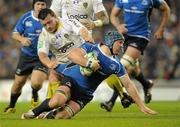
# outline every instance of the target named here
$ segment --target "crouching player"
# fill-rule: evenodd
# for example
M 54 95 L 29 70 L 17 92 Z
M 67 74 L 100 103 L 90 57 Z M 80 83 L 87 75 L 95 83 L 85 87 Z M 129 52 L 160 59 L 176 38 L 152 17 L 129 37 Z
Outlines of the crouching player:
M 84 43 L 80 48 L 76 48 L 70 51 L 68 58 L 74 62 L 69 64 L 62 64 L 57 67 L 55 71 L 61 72 L 64 76 L 62 80 L 61 79 L 62 84 L 57 88 L 56 92 L 51 99 L 47 99 L 42 102 L 39 106 L 23 114 L 22 117 L 24 119 L 42 118 L 53 119 L 67 119 L 72 117 L 84 108 L 84 106 L 92 100 L 94 92 L 100 83 L 105 79 L 112 74 L 114 74 L 118 76 L 126 89 L 135 102 L 143 113 L 148 114 L 157 114 L 157 112 L 152 110 L 144 105 L 143 101 L 141 100 L 136 88 L 134 84 L 130 79 L 123 66 L 119 61 L 116 55 L 119 53 L 120 49 L 124 43 L 122 35 L 117 32 L 110 32 L 105 35 L 104 44 L 93 45 L 89 43 Z M 92 52 L 96 54 L 94 58 L 87 58 L 83 56 L 87 55 Z M 93 74 L 86 76 L 85 71 L 89 72 L 91 68 Z M 82 67 L 88 70 L 80 71 Z M 74 63 L 78 63 L 80 65 L 74 64 Z

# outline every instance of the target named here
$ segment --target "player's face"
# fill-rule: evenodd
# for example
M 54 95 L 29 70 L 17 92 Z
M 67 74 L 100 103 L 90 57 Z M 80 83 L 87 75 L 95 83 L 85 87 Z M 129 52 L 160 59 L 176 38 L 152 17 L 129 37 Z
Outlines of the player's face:
M 40 20 L 40 21 L 44 27 L 48 32 L 53 33 L 57 30 L 58 26 L 58 19 L 57 18 L 52 16 L 49 14 L 48 14 L 46 18 L 44 20 Z
M 34 6 L 34 10 L 37 15 L 38 15 L 41 10 L 45 8 L 46 8 L 46 3 L 45 2 L 41 2 L 39 1 L 35 3 Z
M 124 41 L 120 40 L 119 40 L 115 41 L 115 43 L 113 45 L 113 53 L 114 55 L 118 55 L 120 51 L 123 46 Z

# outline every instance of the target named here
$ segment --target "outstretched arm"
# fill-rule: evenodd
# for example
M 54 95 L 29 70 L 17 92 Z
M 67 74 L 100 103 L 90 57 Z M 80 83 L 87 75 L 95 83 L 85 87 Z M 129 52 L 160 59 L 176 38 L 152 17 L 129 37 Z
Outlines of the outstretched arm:
M 141 100 L 137 90 L 134 84 L 130 79 L 128 75 L 128 74 L 123 75 L 125 76 L 120 77 L 121 80 L 124 86 L 130 95 L 139 107 L 142 112 L 146 114 L 150 114 L 153 115 L 157 114 L 157 112 L 152 110 L 144 105 L 143 101 Z

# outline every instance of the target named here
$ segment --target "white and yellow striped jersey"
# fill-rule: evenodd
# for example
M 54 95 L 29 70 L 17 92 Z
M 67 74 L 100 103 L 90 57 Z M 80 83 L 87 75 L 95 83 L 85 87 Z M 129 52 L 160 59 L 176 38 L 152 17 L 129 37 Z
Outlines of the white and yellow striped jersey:
M 79 32 L 82 27 L 85 27 L 76 20 L 70 19 L 60 19 L 59 17 L 58 27 L 57 31 L 55 33 L 51 33 L 47 32 L 45 28 L 43 28 L 42 32 L 39 37 L 38 42 L 38 53 L 41 52 L 45 52 L 43 53 L 49 54 L 49 51 L 52 51 L 56 58 L 59 62 L 65 63 L 69 61 L 67 57 L 68 52 L 73 48 L 78 47 L 82 44 L 83 44 L 84 40 L 80 37 Z

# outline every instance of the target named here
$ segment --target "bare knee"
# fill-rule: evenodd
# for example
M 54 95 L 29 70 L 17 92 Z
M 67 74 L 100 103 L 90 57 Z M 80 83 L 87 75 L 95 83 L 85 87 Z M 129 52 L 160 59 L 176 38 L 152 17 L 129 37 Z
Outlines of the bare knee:
M 71 119 L 72 117 L 72 116 L 68 114 L 66 110 L 64 110 L 56 114 L 55 119 Z

